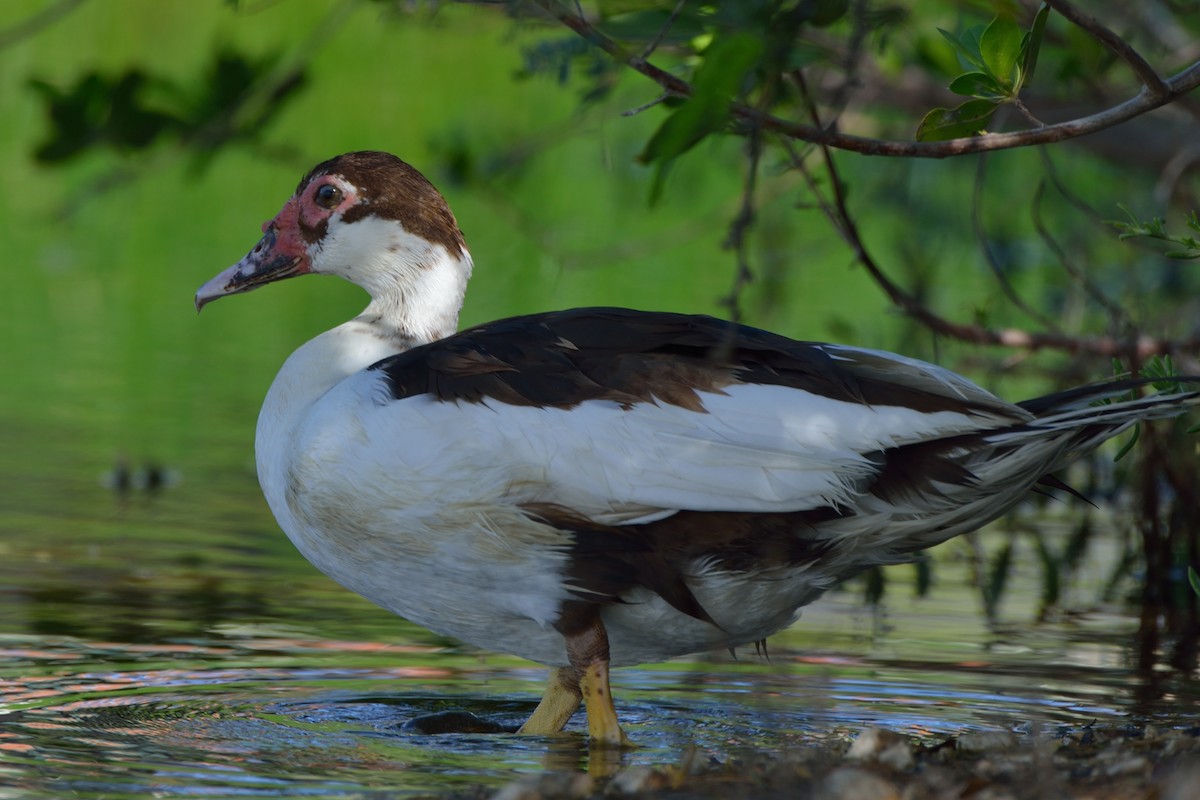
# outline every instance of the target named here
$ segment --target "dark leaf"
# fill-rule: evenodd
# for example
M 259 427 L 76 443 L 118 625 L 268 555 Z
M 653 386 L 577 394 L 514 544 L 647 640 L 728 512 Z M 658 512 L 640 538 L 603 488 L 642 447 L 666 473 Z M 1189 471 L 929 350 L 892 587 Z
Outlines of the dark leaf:
M 1132 434 L 1129 439 L 1120 449 L 1114 458 L 1114 462 L 1119 462 L 1130 452 L 1140 437 L 1141 425 L 1136 425 L 1133 429 Z
M 986 128 L 999 104 L 995 101 L 982 99 L 972 99 L 952 109 L 936 108 L 926 114 L 919 126 L 916 135 L 917 141 L 940 141 L 976 135 Z
M 949 87 L 952 92 L 961 95 L 992 100 L 999 100 L 1008 96 L 992 76 L 982 72 L 969 72 L 959 76 L 952 81 Z
M 1049 13 L 1049 6 L 1043 3 L 1036 14 L 1030 30 L 1023 39 L 1021 60 L 1023 73 L 1023 84 L 1028 85 L 1032 80 L 1036 67 L 1041 45 L 1043 40 L 1045 27 Z
M 806 21 L 817 27 L 828 27 L 843 18 L 849 9 L 849 0 L 809 0 L 809 14 Z
M 694 92 L 680 107 L 671 113 L 651 138 L 638 158 L 643 163 L 658 163 L 652 195 L 654 201 L 661 190 L 667 164 L 693 147 L 709 135 L 723 128 L 727 120 L 731 100 L 741 85 L 747 72 L 757 64 L 761 56 L 762 46 L 758 38 L 747 34 L 734 34 L 716 39 L 705 52 L 704 60 L 696 72 L 693 84 Z
M 980 49 L 980 39 L 985 29 L 985 26 L 973 26 L 957 36 L 943 29 L 938 28 L 939 33 L 954 47 L 961 66 L 967 70 L 987 70 Z

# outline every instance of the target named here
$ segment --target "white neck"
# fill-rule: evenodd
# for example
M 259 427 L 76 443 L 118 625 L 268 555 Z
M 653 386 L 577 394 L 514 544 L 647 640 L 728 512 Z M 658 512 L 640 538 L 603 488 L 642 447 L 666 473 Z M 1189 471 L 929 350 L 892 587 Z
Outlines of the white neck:
M 283 527 L 291 512 L 286 506 L 288 476 L 284 471 L 291 460 L 288 450 L 313 404 L 351 376 L 382 359 L 453 334 L 473 262 L 464 249 L 461 258 L 454 258 L 442 246 L 425 246 L 421 259 L 414 259 L 411 248 L 384 254 L 394 260 L 386 265 L 358 262 L 361 268 L 348 272 L 323 267 L 322 272 L 332 272 L 352 280 L 370 291 L 372 299 L 361 315 L 305 343 L 286 360 L 268 391 L 257 423 L 256 456 L 259 478 L 268 501 Z M 409 256 L 397 264 L 396 257 Z
M 456 331 L 458 317 L 472 269 L 472 261 L 466 249 L 451 254 L 444 246 L 407 232 L 395 222 L 374 217 L 366 217 L 351 223 L 331 220 L 327 233 L 318 251 L 313 254 L 314 271 L 338 275 L 364 288 L 373 299 L 358 320 L 370 326 L 378 326 L 381 334 L 403 340 L 402 350 L 452 335 Z

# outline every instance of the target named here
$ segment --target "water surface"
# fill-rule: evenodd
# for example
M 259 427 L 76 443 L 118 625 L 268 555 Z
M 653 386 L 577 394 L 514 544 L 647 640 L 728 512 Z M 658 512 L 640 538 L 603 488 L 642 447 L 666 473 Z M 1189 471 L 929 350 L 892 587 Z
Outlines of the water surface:
M 394 618 L 329 582 L 297 556 L 266 515 L 252 481 L 229 481 L 225 503 L 197 504 L 191 477 L 163 464 L 160 489 L 147 488 L 145 474 L 115 484 L 110 469 L 66 494 L 52 481 L 28 481 L 23 522 L 10 516 L 0 577 L 0 798 L 220 796 L 356 797 L 439 792 L 470 785 L 498 785 L 524 772 L 589 766 L 582 714 L 559 736 L 543 738 L 498 734 L 415 735 L 402 727 L 415 716 L 460 709 L 513 728 L 534 707 L 545 673 L 527 662 L 472 650 Z M 1149 691 L 1128 669 L 1126 650 L 1135 622 L 1118 608 L 1097 603 L 1038 625 L 1031 624 L 1039 577 L 1033 565 L 1018 568 L 1000 625 L 985 625 L 966 565 L 971 548 L 962 543 L 943 548 L 930 596 L 914 598 L 911 567 L 894 569 L 882 608 L 864 607 L 858 585 L 832 594 L 808 611 L 800 625 L 772 639 L 766 659 L 752 649 L 618 671 L 614 686 L 622 720 L 640 748 L 621 757 L 622 764 L 677 763 L 685 757 L 726 760 L 752 752 L 818 747 L 850 739 L 866 726 L 886 727 L 930 742 L 971 730 L 1013 730 L 1030 737 L 1052 737 L 1090 725 L 1184 724 L 1196 697 Z M 995 530 L 980 541 L 985 549 L 1007 535 Z M 144 472 L 147 466 L 116 464 L 116 471 Z

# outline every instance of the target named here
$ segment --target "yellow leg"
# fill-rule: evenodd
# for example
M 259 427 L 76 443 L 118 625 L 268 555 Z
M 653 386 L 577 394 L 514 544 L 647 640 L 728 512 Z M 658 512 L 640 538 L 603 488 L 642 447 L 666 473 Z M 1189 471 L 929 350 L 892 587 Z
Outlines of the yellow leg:
M 610 748 L 629 747 L 633 746 L 620 727 L 613 702 L 609 682 L 609 663 L 606 659 L 589 663 L 584 669 L 580 681 L 583 699 L 586 709 L 591 747 Z
M 518 733 L 537 735 L 545 735 L 559 732 L 579 707 L 582 697 L 580 683 L 572 666 L 551 671 L 549 681 L 544 695 L 529 719 L 519 728 Z

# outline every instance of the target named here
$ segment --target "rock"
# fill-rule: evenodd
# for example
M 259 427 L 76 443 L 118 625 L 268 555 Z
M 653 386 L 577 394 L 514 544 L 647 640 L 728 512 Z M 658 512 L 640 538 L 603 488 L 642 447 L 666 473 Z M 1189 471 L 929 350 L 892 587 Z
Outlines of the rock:
M 1104 774 L 1111 777 L 1130 775 L 1149 771 L 1150 763 L 1143 755 L 1125 755 L 1115 759 L 1103 768 Z
M 912 768 L 914 764 L 913 747 L 906 738 L 893 732 L 875 728 L 868 728 L 857 737 L 845 755 L 848 760 L 860 762 L 877 762 L 898 770 L 906 770 Z
M 843 766 L 833 770 L 819 783 L 815 795 L 818 800 L 900 800 L 901 795 L 897 787 L 883 778 L 861 767 Z
M 552 772 L 526 776 L 506 785 L 492 795 L 491 800 L 573 800 L 586 797 L 594 791 L 594 780 L 582 772 Z
M 1158 797 L 1162 800 L 1194 800 L 1200 793 L 1200 763 L 1192 762 L 1178 767 L 1171 772 L 1162 783 Z
M 672 788 L 674 783 L 671 776 L 659 769 L 644 765 L 629 767 L 620 771 L 613 777 L 605 788 L 605 794 L 611 796 L 629 795 Z
M 987 753 L 1008 751 L 1016 748 L 1019 744 L 1019 738 L 1013 733 L 1006 731 L 982 731 L 960 734 L 956 740 L 956 749 L 963 752 L 974 753 Z

